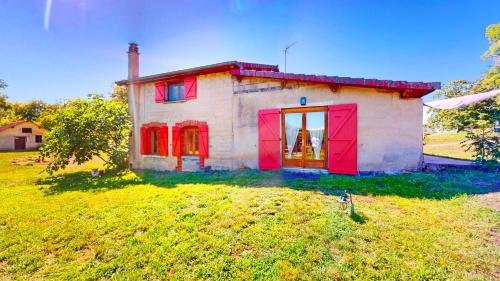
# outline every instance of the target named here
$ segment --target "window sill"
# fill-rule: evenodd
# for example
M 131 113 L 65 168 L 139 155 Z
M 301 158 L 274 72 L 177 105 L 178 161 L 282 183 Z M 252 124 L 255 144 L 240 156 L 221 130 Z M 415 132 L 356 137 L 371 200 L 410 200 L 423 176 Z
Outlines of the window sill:
M 180 157 L 185 158 L 199 158 L 199 155 L 183 155 Z
M 186 100 L 180 100 L 176 101 L 166 101 L 162 103 L 164 104 L 168 104 L 183 103 L 188 101 Z
M 166 158 L 169 156 L 164 156 L 156 155 L 150 154 L 152 155 L 142 155 L 143 157 L 152 158 Z

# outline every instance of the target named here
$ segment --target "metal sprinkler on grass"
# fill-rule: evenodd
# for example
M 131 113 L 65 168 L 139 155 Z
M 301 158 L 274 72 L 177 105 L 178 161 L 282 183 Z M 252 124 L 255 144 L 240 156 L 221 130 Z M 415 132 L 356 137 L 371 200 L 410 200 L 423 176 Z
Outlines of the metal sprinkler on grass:
M 347 209 L 347 205 L 350 204 L 351 210 L 350 208 L 351 215 L 353 215 L 355 211 L 355 209 L 352 198 L 352 191 L 350 190 L 344 190 L 344 191 L 341 195 L 337 200 L 340 204 L 342 209 L 344 210 Z

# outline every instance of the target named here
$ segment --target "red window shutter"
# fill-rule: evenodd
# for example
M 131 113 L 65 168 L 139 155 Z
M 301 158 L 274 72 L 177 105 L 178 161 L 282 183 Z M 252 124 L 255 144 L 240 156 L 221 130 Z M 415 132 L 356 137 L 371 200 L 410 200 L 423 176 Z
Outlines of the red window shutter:
M 328 117 L 329 121 L 328 130 L 328 169 L 330 173 L 356 175 L 358 171 L 357 170 L 357 104 L 341 104 L 341 105 L 328 106 Z
M 173 126 L 172 129 L 172 155 L 175 156 L 181 156 L 181 143 L 180 128 L 177 126 Z
M 140 139 L 141 147 L 141 154 L 147 154 L 147 129 L 145 127 L 141 127 L 141 141 Z
M 146 146 L 146 154 L 151 154 L 152 152 L 152 141 L 151 130 L 150 128 L 146 128 L 146 138 L 145 142 Z
M 200 125 L 199 128 L 199 136 L 198 134 L 199 140 L 199 156 L 205 158 L 209 157 L 208 156 L 208 126 L 206 125 Z
M 196 77 L 188 77 L 184 79 L 185 99 L 185 100 L 196 99 L 197 97 L 197 81 Z
M 269 109 L 267 110 L 260 110 L 258 114 L 258 136 L 259 140 L 258 144 L 259 158 L 259 169 L 264 170 L 276 170 L 280 169 L 280 160 L 281 156 L 280 149 L 281 144 L 280 137 L 280 109 Z
M 159 133 L 159 155 L 162 156 L 167 156 L 168 154 L 168 126 L 160 126 Z
M 157 103 L 161 103 L 165 102 L 165 83 L 163 82 L 159 82 L 155 83 L 155 102 Z

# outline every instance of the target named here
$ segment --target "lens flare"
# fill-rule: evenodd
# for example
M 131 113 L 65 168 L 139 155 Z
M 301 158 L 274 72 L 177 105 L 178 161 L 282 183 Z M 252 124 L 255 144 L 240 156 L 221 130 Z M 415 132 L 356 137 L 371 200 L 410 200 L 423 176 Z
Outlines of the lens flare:
M 52 0 L 47 0 L 46 3 L 45 7 L 44 22 L 44 30 L 47 31 L 49 30 L 50 16 L 51 12 Z

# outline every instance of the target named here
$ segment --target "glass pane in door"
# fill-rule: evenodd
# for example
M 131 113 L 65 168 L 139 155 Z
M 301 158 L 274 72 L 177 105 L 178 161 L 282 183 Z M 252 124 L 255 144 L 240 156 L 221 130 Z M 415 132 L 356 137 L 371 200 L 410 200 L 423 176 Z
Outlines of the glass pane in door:
M 306 112 L 306 128 L 307 132 L 306 149 L 306 160 L 325 160 L 326 151 L 325 140 L 325 112 Z
M 285 151 L 285 159 L 295 159 L 302 160 L 302 113 L 286 113 L 285 116 L 285 140 L 286 144 L 284 149 Z

